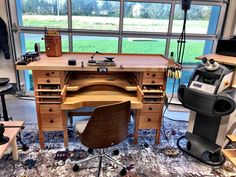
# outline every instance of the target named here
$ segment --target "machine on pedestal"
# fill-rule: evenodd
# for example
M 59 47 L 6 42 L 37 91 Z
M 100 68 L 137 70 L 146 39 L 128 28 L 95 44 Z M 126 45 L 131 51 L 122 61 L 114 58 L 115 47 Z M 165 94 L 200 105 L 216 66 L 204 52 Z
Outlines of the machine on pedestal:
M 188 128 L 186 135 L 179 138 L 177 142 L 178 148 L 190 155 L 209 165 L 216 166 L 222 165 L 225 161 L 225 157 L 221 153 L 221 148 L 224 148 L 226 144 L 226 134 L 232 134 L 235 128 L 233 124 L 235 123 L 235 112 L 236 89 L 230 87 L 233 74 L 233 69 L 229 66 L 219 64 L 212 59 L 202 58 L 203 64 L 199 64 L 195 69 L 190 80 L 189 81 L 188 86 L 182 85 L 178 88 L 178 99 L 183 105 L 185 107 L 191 110 Z

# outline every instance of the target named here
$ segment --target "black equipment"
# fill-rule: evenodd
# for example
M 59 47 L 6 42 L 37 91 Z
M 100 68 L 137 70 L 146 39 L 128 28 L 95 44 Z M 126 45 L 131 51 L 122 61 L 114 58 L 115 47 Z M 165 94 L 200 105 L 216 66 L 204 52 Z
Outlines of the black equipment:
M 114 57 L 109 56 L 105 57 L 105 60 L 94 60 L 94 57 L 98 54 L 105 56 L 104 55 L 104 54 L 97 51 L 92 55 L 90 60 L 88 60 L 88 66 L 105 66 L 103 67 L 107 66 L 112 67 L 116 66 L 116 63 L 112 60 L 116 57 Z
M 10 59 L 10 54 L 8 42 L 8 37 L 7 26 L 2 18 L 0 16 L 0 51 L 1 49 L 4 55 L 5 59 Z
M 9 142 L 10 138 L 9 140 L 9 137 L 3 135 L 5 131 L 5 129 L 4 124 L 0 124 L 0 145 L 5 144 L 8 142 Z
M 40 56 L 39 58 L 40 52 L 28 52 L 23 55 L 21 57 L 16 63 L 18 65 L 26 65 L 30 63 L 31 62 L 37 61 L 40 60 Z
M 232 56 L 236 56 L 236 36 L 230 39 L 222 39 L 218 40 L 217 48 L 216 49 L 216 53 L 218 54 Z
M 77 65 L 76 64 L 76 60 L 74 59 L 69 59 L 68 61 L 68 65 L 73 66 Z
M 236 106 L 235 102 L 236 98 L 236 89 L 230 87 L 231 79 L 232 81 L 233 71 L 232 67 L 219 64 L 212 59 L 203 58 L 203 64 L 199 64 L 195 69 L 187 86 L 181 84 L 178 89 L 178 99 L 183 105 L 185 107 L 191 110 L 188 128 L 186 135 L 179 138 L 176 145 L 184 152 L 197 158 L 201 161 L 209 165 L 216 166 L 222 165 L 225 161 L 225 157 L 221 153 L 221 148 L 226 145 L 226 135 L 232 133 L 232 126 L 235 121 L 235 113 L 234 111 Z
M 191 5 L 191 1 L 193 0 L 181 0 L 182 10 L 186 11 L 190 9 Z
M 9 142 L 10 139 L 8 138 L 10 137 L 4 136 L 5 128 L 24 128 L 21 126 L 3 126 L 5 125 L 1 123 L 0 126 L 0 145 L 5 144 L 8 142 Z

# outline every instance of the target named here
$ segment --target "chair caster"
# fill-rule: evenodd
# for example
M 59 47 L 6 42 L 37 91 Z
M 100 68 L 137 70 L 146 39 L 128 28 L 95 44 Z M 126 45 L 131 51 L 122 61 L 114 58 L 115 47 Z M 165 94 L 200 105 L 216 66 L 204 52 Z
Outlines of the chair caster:
M 30 148 L 26 145 L 23 145 L 22 148 L 23 151 L 26 151 Z
M 73 167 L 73 171 L 76 172 L 80 171 L 79 170 L 79 165 L 75 164 Z
M 127 172 L 126 168 L 123 168 L 120 172 L 121 177 L 122 176 L 124 176 L 128 173 Z
M 114 150 L 113 153 L 115 155 L 119 155 L 119 150 L 117 149 L 118 150 Z
M 94 148 L 88 148 L 87 152 L 90 154 L 92 154 L 94 150 L 92 149 Z

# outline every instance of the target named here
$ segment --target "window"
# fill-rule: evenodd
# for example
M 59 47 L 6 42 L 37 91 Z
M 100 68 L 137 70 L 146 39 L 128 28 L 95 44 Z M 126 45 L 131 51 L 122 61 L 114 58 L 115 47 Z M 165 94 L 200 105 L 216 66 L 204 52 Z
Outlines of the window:
M 171 5 L 170 4 L 154 3 L 143 3 L 129 2 L 125 2 L 124 17 L 124 31 L 131 31 L 152 32 L 167 32 L 168 28 Z
M 102 30 L 118 30 L 119 28 L 119 18 L 120 10 L 119 12 L 120 7 L 120 3 L 119 1 L 97 0 L 72 0 L 72 27 L 75 29 L 81 29 Z
M 145 38 L 144 38 L 123 38 L 122 47 L 122 52 L 125 53 L 130 53 L 147 54 L 164 54 L 165 52 L 166 43 L 166 39 Z
M 191 5 L 191 9 L 188 12 L 186 26 L 186 33 L 205 34 L 215 34 L 217 26 L 220 13 L 220 6 L 216 6 L 196 5 Z M 172 32 L 175 33 L 179 33 L 182 31 L 183 21 L 183 10 L 181 9 L 181 5 L 177 4 L 176 6 L 175 4 L 175 11 L 174 15 L 173 28 Z
M 41 51 L 45 51 L 45 44 L 43 38 L 44 38 L 44 34 L 39 34 L 25 33 L 21 33 L 20 36 L 22 42 L 21 43 L 22 52 L 24 53 L 30 51 L 34 51 L 34 45 L 35 43 L 39 43 L 40 45 L 40 49 Z M 68 36 L 67 35 L 63 35 L 61 36 L 62 40 L 62 51 L 65 52 L 69 52 Z
M 20 26 L 33 27 L 44 27 L 51 28 L 49 27 L 58 28 L 68 28 L 67 7 L 67 0 L 20 0 L 22 1 L 16 0 L 18 13 L 18 21 Z
M 211 53 L 212 49 L 213 41 L 209 40 L 186 40 L 185 48 L 184 59 L 183 63 L 188 64 L 192 64 L 199 63 L 199 61 L 195 59 L 197 55 L 198 56 L 203 55 L 203 54 L 207 54 Z M 177 45 L 177 41 L 176 39 L 172 39 L 170 43 L 170 52 L 172 52 L 176 53 Z
M 93 53 L 97 51 L 104 53 L 117 53 L 118 51 L 118 38 L 112 37 L 105 37 L 87 36 L 73 36 L 73 51 L 76 52 L 89 52 Z
M 34 42 L 40 43 L 40 47 L 43 52 L 45 43 L 41 40 L 45 31 L 45 27 L 50 28 L 54 28 L 60 31 L 62 35 L 62 44 L 64 52 L 89 52 L 93 53 L 97 51 L 104 53 L 129 53 L 152 54 L 161 54 L 168 56 L 172 51 L 176 54 L 177 39 L 182 29 L 183 21 L 183 12 L 181 8 L 180 1 L 174 0 L 80 0 L 15 0 L 16 5 L 22 52 L 31 51 L 34 49 Z M 210 1 L 194 0 L 191 5 L 191 9 L 188 11 L 186 27 L 186 48 L 184 56 L 184 65 L 192 66 L 198 62 L 195 57 L 201 55 L 211 53 L 216 46 L 216 42 L 219 37 L 217 34 L 220 32 L 223 18 L 218 18 L 225 15 L 225 3 L 221 0 L 214 0 Z M 183 72 L 182 82 L 186 83 L 191 73 L 191 68 Z M 168 85 L 172 81 L 168 81 L 167 87 L 167 91 L 171 90 Z

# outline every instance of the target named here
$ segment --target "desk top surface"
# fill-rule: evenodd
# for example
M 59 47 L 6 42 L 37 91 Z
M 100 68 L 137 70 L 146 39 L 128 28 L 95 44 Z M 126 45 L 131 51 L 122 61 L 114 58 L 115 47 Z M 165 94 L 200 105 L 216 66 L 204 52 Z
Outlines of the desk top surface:
M 27 65 L 17 65 L 17 69 L 20 70 L 53 70 L 76 71 L 96 71 L 98 67 L 99 66 L 89 66 L 87 65 L 87 61 L 91 59 L 92 53 L 66 53 L 59 57 L 48 57 L 44 54 L 40 54 L 40 60 L 38 61 L 32 62 Z M 106 56 L 107 57 L 114 57 L 113 61 L 114 60 L 117 66 L 113 67 L 108 67 L 110 72 L 111 71 L 164 71 L 165 67 L 166 69 L 168 64 L 168 59 L 162 55 L 157 55 L 159 54 L 154 55 L 138 54 L 109 54 L 99 55 L 99 54 L 94 57 L 95 60 L 104 60 Z M 68 66 L 68 59 L 75 59 L 77 64 L 76 66 Z M 81 62 L 84 62 L 84 66 L 82 69 L 81 65 Z
M 220 63 L 229 65 L 236 66 L 236 57 L 223 55 L 215 54 L 207 54 L 209 55 L 205 55 L 197 57 L 197 59 L 203 59 L 201 58 L 206 57 L 207 59 L 211 59 L 211 58 Z
M 5 128 L 4 136 L 6 136 L 10 138 L 10 141 L 7 143 L 3 145 L 0 145 L 0 159 L 3 156 L 6 150 L 11 143 L 14 137 L 18 134 L 21 129 L 22 128 Z M 24 121 L 0 121 L 0 123 L 2 123 L 6 126 L 22 126 L 24 125 Z

